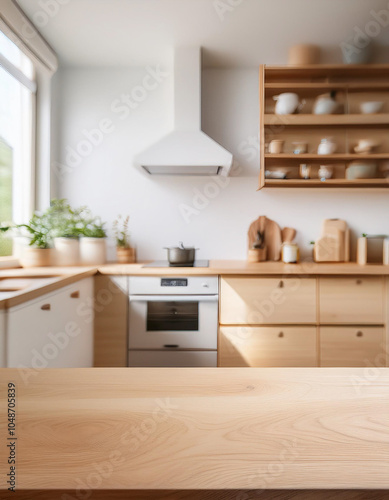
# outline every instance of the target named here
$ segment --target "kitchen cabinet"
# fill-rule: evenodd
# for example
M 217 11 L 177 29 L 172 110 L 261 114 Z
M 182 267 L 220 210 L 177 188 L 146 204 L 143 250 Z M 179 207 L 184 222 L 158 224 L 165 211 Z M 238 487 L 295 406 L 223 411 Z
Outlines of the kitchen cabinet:
M 220 330 L 219 345 L 219 365 L 225 367 L 313 367 L 318 365 L 317 350 L 317 336 L 316 327 L 309 327 L 305 326 L 297 327 L 284 326 L 280 327 L 229 327 L 221 326 Z
M 335 278 L 329 277 L 321 277 L 319 281 L 320 319 L 320 324 L 384 324 L 384 278 L 380 277 L 339 277 Z
M 7 328 L 6 332 L 7 362 L 7 367 L 21 367 L 38 369 L 49 368 L 60 368 L 89 367 L 93 366 L 93 321 L 94 317 L 93 302 L 93 278 L 88 278 L 41 297 L 11 308 L 7 312 Z
M 111 276 L 99 275 L 95 277 L 95 288 L 94 293 L 95 301 L 94 346 L 94 366 L 99 367 L 127 367 L 128 339 L 128 284 L 129 278 L 125 276 Z
M 316 280 L 311 278 L 290 277 L 282 278 L 230 277 L 222 277 L 221 285 L 220 324 L 228 325 L 248 324 L 252 325 L 271 324 L 305 324 L 316 323 Z
M 320 365 L 323 367 L 352 367 L 375 366 L 385 366 L 384 349 L 384 329 L 381 327 L 368 326 L 358 327 L 350 327 L 340 326 L 338 327 L 320 327 Z

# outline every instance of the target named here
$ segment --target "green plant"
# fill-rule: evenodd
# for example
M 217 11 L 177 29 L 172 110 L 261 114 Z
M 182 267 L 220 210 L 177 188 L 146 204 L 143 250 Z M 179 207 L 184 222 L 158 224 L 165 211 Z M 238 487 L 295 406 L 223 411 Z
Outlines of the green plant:
M 106 235 L 106 231 L 104 227 L 105 223 L 102 223 L 100 218 L 97 217 L 86 222 L 82 231 L 82 235 L 85 237 L 98 238 L 104 238 L 108 235 Z
M 52 230 L 52 237 L 60 237 L 77 238 L 82 235 L 85 228 L 92 218 L 89 209 L 85 206 L 75 209 L 72 208 L 66 199 L 55 199 L 51 201 L 50 207 L 47 211 L 46 214 L 50 221 Z
M 27 224 L 20 224 L 15 227 L 20 228 L 25 228 L 29 234 L 30 238 L 30 242 L 29 245 L 40 249 L 46 249 L 50 248 L 51 244 L 51 226 L 48 218 L 46 213 L 40 214 L 34 214 L 33 216 Z
M 362 233 L 362 237 L 366 238 L 367 237 L 367 233 Z
M 117 247 L 124 248 L 130 248 L 129 235 L 128 227 L 129 223 L 129 216 L 126 216 L 124 219 L 120 214 L 113 224 L 113 230 L 115 235 Z

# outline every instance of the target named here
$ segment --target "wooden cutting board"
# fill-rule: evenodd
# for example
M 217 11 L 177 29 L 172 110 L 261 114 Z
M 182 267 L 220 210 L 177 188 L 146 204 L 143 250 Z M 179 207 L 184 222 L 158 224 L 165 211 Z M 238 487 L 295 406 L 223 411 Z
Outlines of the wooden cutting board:
M 280 260 L 281 254 L 281 244 L 282 246 L 281 230 L 278 224 L 265 216 L 261 216 L 250 225 L 248 233 L 248 247 L 250 250 L 257 239 L 257 231 L 264 232 L 265 238 L 265 244 L 267 248 L 267 260 L 276 261 Z
M 281 230 L 277 223 L 267 218 L 265 229 L 265 240 L 267 247 L 267 260 L 274 261 L 279 261 L 281 257 L 281 247 L 282 245 Z

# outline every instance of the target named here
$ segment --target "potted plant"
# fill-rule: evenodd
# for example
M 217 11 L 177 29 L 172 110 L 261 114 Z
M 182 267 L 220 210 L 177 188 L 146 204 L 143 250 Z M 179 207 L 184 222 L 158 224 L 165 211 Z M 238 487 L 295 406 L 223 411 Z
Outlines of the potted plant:
M 66 199 L 53 199 L 47 213 L 47 215 L 50 221 L 52 229 L 53 242 L 55 250 L 55 264 L 59 266 L 74 266 L 80 264 L 80 252 L 79 237 L 81 233 L 83 225 L 83 212 L 86 210 L 84 206 L 77 210 L 73 210 Z
M 20 264 L 24 267 L 40 267 L 52 265 L 51 234 L 50 235 L 51 227 L 45 212 L 43 215 L 34 214 L 30 221 L 26 224 L 22 224 L 15 226 L 18 228 L 23 228 L 27 231 L 30 241 L 29 246 L 24 248 L 20 259 Z
M 131 263 L 135 262 L 135 249 L 130 246 L 128 227 L 129 223 L 129 216 L 123 218 L 120 214 L 113 224 L 113 230 L 115 235 L 116 243 L 116 249 L 117 259 L 119 263 Z
M 106 261 L 106 232 L 104 228 L 105 223 L 103 223 L 99 217 L 87 220 L 84 221 L 84 226 L 81 231 L 80 246 L 80 260 L 82 265 L 103 265 Z

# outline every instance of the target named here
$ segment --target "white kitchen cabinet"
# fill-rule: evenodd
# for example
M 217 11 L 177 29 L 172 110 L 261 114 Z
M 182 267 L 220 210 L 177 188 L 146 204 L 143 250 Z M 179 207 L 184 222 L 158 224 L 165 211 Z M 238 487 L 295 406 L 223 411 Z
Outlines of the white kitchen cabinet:
M 5 338 L 6 340 L 5 331 L 5 312 L 4 310 L 0 310 L 0 368 L 2 368 L 6 367 L 6 349 Z
M 93 278 L 87 278 L 61 289 L 15 307 L 8 310 L 7 317 L 6 343 L 7 347 L 7 367 L 21 367 L 38 369 L 47 368 L 93 367 Z

